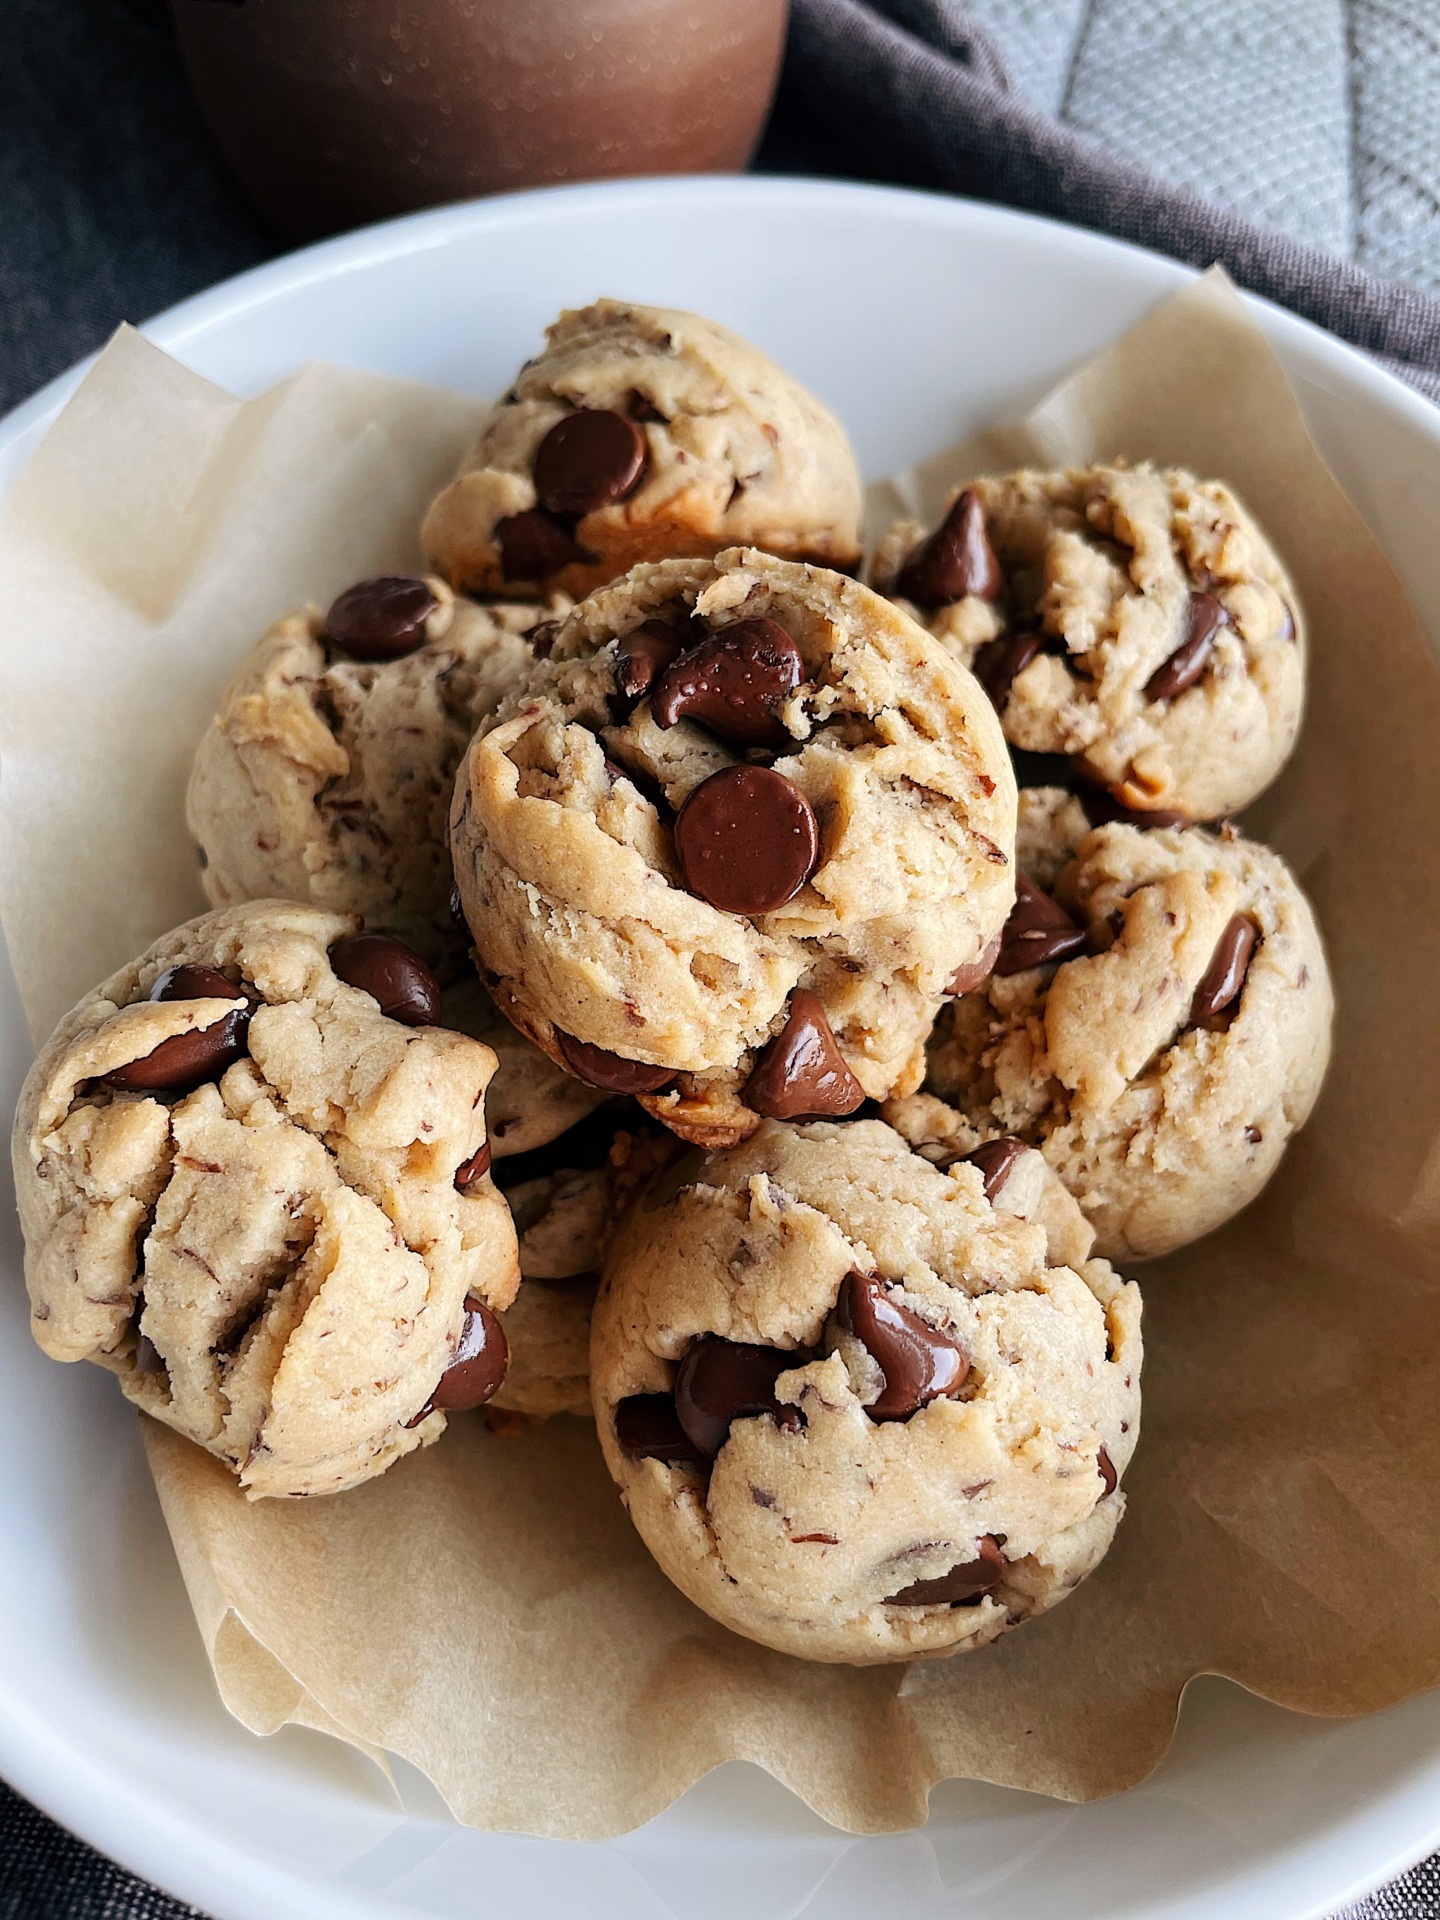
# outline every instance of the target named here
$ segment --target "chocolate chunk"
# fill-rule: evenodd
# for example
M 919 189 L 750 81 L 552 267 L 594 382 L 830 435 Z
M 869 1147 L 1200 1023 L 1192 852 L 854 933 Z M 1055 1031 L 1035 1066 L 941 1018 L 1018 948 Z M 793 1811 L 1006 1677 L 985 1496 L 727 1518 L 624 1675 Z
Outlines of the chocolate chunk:
M 1171 809 L 1134 809 L 1122 803 L 1107 789 L 1084 786 L 1076 791 L 1088 820 L 1095 826 L 1113 822 L 1145 828 L 1184 828 L 1194 824 L 1188 815 Z
M 864 1090 L 843 1059 L 821 1002 L 812 992 L 796 988 L 789 997 L 786 1025 L 764 1048 L 742 1092 L 743 1103 L 764 1116 L 782 1120 L 812 1117 L 832 1117 L 852 1113 L 864 1102 Z
M 384 1015 L 413 1028 L 437 1024 L 440 1013 L 440 989 L 434 974 L 422 958 L 400 940 L 384 934 L 360 933 L 337 940 L 329 954 L 331 967 L 339 978 L 375 999 Z
M 938 528 L 912 552 L 896 579 L 898 593 L 925 608 L 938 608 L 972 595 L 987 600 L 995 599 L 1003 585 L 1003 574 L 987 535 L 983 508 L 975 491 L 967 488 L 956 497 Z
M 1007 1564 L 995 1536 L 983 1535 L 978 1542 L 978 1557 L 974 1561 L 957 1566 L 937 1578 L 917 1581 L 888 1597 L 886 1604 L 906 1606 L 951 1605 L 972 1602 L 980 1598 L 1003 1578 Z
M 379 576 L 360 581 L 339 595 L 325 617 L 325 637 L 333 649 L 362 661 L 376 662 L 391 661 L 413 652 L 424 644 L 426 622 L 440 602 L 424 580 L 408 576 Z
M 676 1076 L 676 1069 L 627 1058 L 581 1040 L 556 1028 L 555 1039 L 566 1064 L 575 1077 L 594 1087 L 620 1094 L 654 1093 L 668 1085 Z
M 796 642 L 784 628 L 770 618 L 756 617 L 737 622 L 690 647 L 661 672 L 651 692 L 651 709 L 659 727 L 666 730 L 685 716 L 727 741 L 743 747 L 783 748 L 791 739 L 779 718 L 779 711 L 804 678 L 803 660 Z
M 806 1353 L 733 1342 L 708 1334 L 689 1349 L 677 1371 L 674 1401 L 677 1418 L 686 1435 L 703 1454 L 713 1458 L 724 1444 L 733 1421 L 738 1418 L 792 1412 L 775 1401 L 774 1384 L 780 1374 L 807 1363 Z
M 1216 597 L 1204 592 L 1192 592 L 1189 602 L 1186 639 L 1152 675 L 1144 687 L 1147 700 L 1160 701 L 1171 699 L 1195 683 L 1206 670 L 1214 647 L 1215 637 L 1221 627 L 1229 623 L 1228 613 Z
M 1227 1030 L 1239 1009 L 1240 998 L 1259 935 L 1254 923 L 1244 914 L 1236 914 L 1227 924 L 1221 935 L 1209 964 L 1196 990 L 1191 1009 L 1191 1023 L 1215 1031 Z
M 866 1410 L 874 1420 L 904 1420 L 934 1399 L 956 1394 L 969 1373 L 969 1358 L 957 1341 L 933 1329 L 914 1311 L 892 1299 L 881 1277 L 852 1270 L 842 1284 L 836 1308 L 838 1323 L 864 1346 L 884 1374 L 884 1388 Z
M 995 970 L 1002 944 L 1002 935 L 998 933 L 992 937 L 976 960 L 956 969 L 946 988 L 947 997 L 955 997 L 976 990 L 987 982 Z
M 1118 1483 L 1118 1475 L 1107 1450 L 1101 1445 L 1097 1458 L 1097 1467 L 1104 1489 L 1102 1497 L 1108 1497 L 1115 1489 Z
M 961 1163 L 977 1166 L 982 1173 L 984 1195 L 987 1201 L 993 1202 L 1005 1183 L 1017 1160 L 1026 1150 L 1024 1143 L 1011 1136 L 1003 1136 L 987 1142 L 961 1157 Z
M 509 1362 L 508 1345 L 499 1317 L 474 1295 L 466 1295 L 464 1317 L 457 1346 L 428 1402 L 406 1425 L 413 1428 L 436 1410 L 451 1412 L 472 1410 L 488 1402 L 503 1384 Z
M 646 441 L 637 427 L 622 414 L 606 410 L 580 410 L 561 420 L 546 433 L 534 456 L 533 476 L 541 505 L 553 514 L 577 518 L 626 497 L 639 484 L 646 462 Z
M 674 826 L 675 850 L 688 891 L 725 912 L 759 916 L 775 911 L 792 899 L 813 873 L 819 857 L 819 829 L 808 799 L 791 780 L 771 768 L 745 765 L 725 768 L 703 780 L 686 799 Z
M 186 1093 L 207 1082 L 216 1080 L 233 1064 L 247 1054 L 247 1031 L 253 1008 L 249 1005 L 228 1013 L 207 1028 L 169 1037 L 145 1056 L 103 1075 L 103 1083 L 115 1090 Z M 247 997 L 242 989 L 217 970 L 206 966 L 183 964 L 166 970 L 155 980 L 148 997 L 153 1002 Z
M 631 1396 L 619 1402 L 615 1409 L 615 1431 L 619 1446 L 632 1457 L 656 1459 L 670 1465 L 702 1465 L 707 1457 L 688 1436 L 679 1421 L 673 1395 L 657 1393 Z
M 681 653 L 684 643 L 675 628 L 659 619 L 650 619 L 617 642 L 615 677 L 617 692 L 628 707 L 643 698 L 655 680 Z
M 997 711 L 1003 710 L 1014 682 L 1021 672 L 1046 648 L 1046 636 L 1033 630 L 1005 634 L 979 648 L 975 656 L 973 669 Z
M 567 526 L 540 507 L 501 519 L 495 526 L 495 537 L 500 550 L 503 576 L 508 580 L 539 584 L 570 565 L 591 563 L 595 558 L 578 544 Z
M 1017 875 L 1017 900 L 1003 930 L 1001 950 L 994 971 L 1004 977 L 1026 969 L 1068 958 L 1086 947 L 1087 933 L 1041 888 L 1024 875 Z
M 491 1148 L 487 1140 L 474 1154 L 457 1168 L 454 1180 L 455 1187 L 461 1194 L 468 1194 L 472 1188 L 478 1185 L 490 1171 L 492 1160 Z

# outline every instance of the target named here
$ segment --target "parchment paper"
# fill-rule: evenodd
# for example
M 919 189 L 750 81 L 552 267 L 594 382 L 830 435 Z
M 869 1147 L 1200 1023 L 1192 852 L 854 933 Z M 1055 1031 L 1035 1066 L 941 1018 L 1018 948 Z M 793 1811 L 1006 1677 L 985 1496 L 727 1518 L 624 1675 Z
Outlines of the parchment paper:
M 1164 1754 L 1186 1680 L 1215 1671 L 1289 1706 L 1331 1715 L 1377 1709 L 1440 1681 L 1440 1000 L 1429 978 L 1440 930 L 1440 674 L 1393 571 L 1318 459 L 1273 356 L 1229 287 L 1212 276 L 1176 296 L 1048 399 L 1025 423 L 909 477 L 923 501 L 978 467 L 1123 455 L 1186 463 L 1232 482 L 1268 527 L 1297 579 L 1311 628 L 1309 722 L 1294 766 L 1249 817 L 1302 871 L 1330 941 L 1340 1008 L 1335 1064 L 1319 1111 L 1262 1200 L 1217 1237 L 1144 1271 L 1148 1349 L 1143 1440 L 1125 1485 L 1131 1507 L 1108 1561 L 1065 1605 L 979 1654 L 907 1668 L 814 1668 L 731 1637 L 671 1590 L 632 1534 L 585 1425 L 562 1419 L 515 1437 L 457 1418 L 443 1442 L 354 1493 L 306 1504 L 245 1503 L 225 1469 L 160 1427 L 145 1428 L 150 1461 L 219 1687 L 232 1711 L 260 1732 L 296 1719 L 405 1756 L 429 1774 L 463 1822 L 589 1838 L 637 1824 L 726 1757 L 758 1761 L 839 1826 L 877 1832 L 921 1822 L 932 1783 L 957 1774 L 1083 1799 L 1141 1779 Z M 178 804 L 191 745 L 238 650 L 284 605 L 405 557 L 423 498 L 471 430 L 468 402 L 322 368 L 242 407 L 127 335 L 111 346 L 24 479 L 0 534 L 0 605 L 5 605 L 5 834 L 0 873 L 5 930 L 36 1028 L 196 902 Z

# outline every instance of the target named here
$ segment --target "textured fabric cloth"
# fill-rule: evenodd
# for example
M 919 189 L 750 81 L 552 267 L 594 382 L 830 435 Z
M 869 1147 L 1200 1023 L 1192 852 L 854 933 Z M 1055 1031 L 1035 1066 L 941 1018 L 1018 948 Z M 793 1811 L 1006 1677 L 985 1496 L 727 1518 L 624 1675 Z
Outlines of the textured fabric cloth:
M 1218 258 L 1236 278 L 1379 355 L 1440 398 L 1440 274 L 1440 19 L 1432 0 L 970 0 L 968 14 L 946 0 L 797 0 L 783 86 L 761 164 L 961 192 L 1073 221 L 1205 266 Z M 0 120 L 0 408 L 11 406 L 101 342 L 119 321 L 148 315 L 281 249 L 226 176 L 187 91 L 162 0 L 6 0 Z M 193 1920 L 194 1912 L 131 1878 L 0 1786 L 0 1920 Z M 1343 1920 L 1440 1920 L 1440 1858 L 1347 1911 Z

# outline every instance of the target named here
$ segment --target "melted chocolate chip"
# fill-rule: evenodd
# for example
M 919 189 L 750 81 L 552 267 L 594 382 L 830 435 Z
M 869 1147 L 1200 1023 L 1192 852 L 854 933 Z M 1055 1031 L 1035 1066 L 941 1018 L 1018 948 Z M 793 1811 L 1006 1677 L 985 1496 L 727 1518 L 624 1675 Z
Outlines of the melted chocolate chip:
M 337 977 L 373 997 L 384 1015 L 413 1028 L 437 1024 L 440 1014 L 440 989 L 434 974 L 422 958 L 400 940 L 385 934 L 360 933 L 340 939 L 330 950 L 330 964 Z
M 495 526 L 495 537 L 500 550 L 503 576 L 507 580 L 539 584 L 571 565 L 592 563 L 595 558 L 576 542 L 569 528 L 542 508 L 537 507 L 502 519 Z
M 360 581 L 343 592 L 332 604 L 325 618 L 325 637 L 332 648 L 360 661 L 383 662 L 403 657 L 425 644 L 425 624 L 440 602 L 424 580 L 408 576 L 380 576 Z
M 197 964 L 181 964 L 163 971 L 155 980 L 147 998 L 153 1002 L 170 1002 L 201 998 L 231 999 L 245 995 L 245 989 L 233 982 L 218 969 Z
M 565 1062 L 576 1078 L 594 1087 L 620 1094 L 654 1093 L 667 1086 L 676 1076 L 675 1069 L 627 1058 L 581 1040 L 556 1028 L 554 1037 Z
M 884 1374 L 884 1388 L 866 1410 L 873 1420 L 904 1420 L 934 1399 L 955 1394 L 962 1387 L 969 1372 L 969 1358 L 956 1340 L 934 1330 L 914 1311 L 892 1299 L 880 1276 L 851 1271 L 842 1284 L 836 1308 L 838 1323 L 864 1346 Z
M 458 1167 L 454 1179 L 454 1185 L 460 1193 L 467 1194 L 480 1183 L 490 1171 L 492 1160 L 491 1148 L 487 1141 L 469 1158 Z
M 541 505 L 553 514 L 577 518 L 626 497 L 638 485 L 646 464 L 646 439 L 632 421 L 619 413 L 606 410 L 582 410 L 564 417 L 545 434 L 534 456 L 533 477 Z
M 1016 1162 L 1026 1149 L 1021 1141 L 1011 1136 L 1003 1136 L 985 1143 L 961 1157 L 962 1163 L 976 1166 L 982 1173 L 984 1195 L 987 1201 L 993 1202 L 1005 1183 Z
M 1002 935 L 998 933 L 992 937 L 976 960 L 956 969 L 946 988 L 947 997 L 956 997 L 976 990 L 987 982 L 993 973 L 1002 947 Z
M 1001 950 L 994 971 L 1005 977 L 1025 969 L 1065 959 L 1085 948 L 1087 935 L 1056 902 L 1025 875 L 1017 875 L 1017 900 L 1003 930 Z
M 750 1109 L 774 1120 L 842 1116 L 853 1112 L 864 1102 L 864 1090 L 843 1059 L 821 1002 L 812 992 L 796 988 L 789 997 L 786 1025 L 764 1048 L 741 1094 Z
M 1243 914 L 1236 914 L 1227 924 L 1221 935 L 1209 964 L 1196 990 L 1191 1009 L 1191 1023 L 1215 1031 L 1227 1030 L 1239 1009 L 1240 997 L 1259 937 L 1254 923 Z
M 1102 1497 L 1107 1497 L 1114 1492 L 1118 1482 L 1118 1475 L 1107 1450 L 1103 1446 L 1098 1450 L 1097 1467 L 1104 1489 Z
M 688 891 L 725 912 L 760 916 L 778 910 L 796 895 L 815 869 L 819 854 L 818 825 L 807 798 L 793 782 L 771 768 L 744 765 L 725 768 L 705 779 L 688 795 L 674 827 L 675 850 Z
M 1037 631 L 1023 631 L 1003 635 L 979 648 L 974 659 L 974 671 L 997 711 L 1004 709 L 1015 679 L 1046 647 L 1046 637 Z
M 413 1428 L 437 1409 L 449 1412 L 473 1410 L 489 1401 L 503 1383 L 509 1364 L 508 1344 L 499 1318 L 476 1296 L 466 1295 L 464 1317 L 457 1346 L 427 1404 L 406 1424 Z
M 805 672 L 797 643 L 785 629 L 770 618 L 758 617 L 738 621 L 691 646 L 661 672 L 651 692 L 651 709 L 658 725 L 665 730 L 685 716 L 726 741 L 744 747 L 782 748 L 791 739 L 779 718 L 779 710 L 799 686 Z
M 656 1459 L 670 1465 L 700 1465 L 708 1458 L 693 1442 L 680 1424 L 673 1394 L 657 1393 L 631 1396 L 619 1402 L 615 1409 L 615 1431 L 618 1444 L 630 1457 Z
M 925 608 L 938 608 L 972 595 L 987 600 L 995 599 L 1003 585 L 1003 574 L 987 535 L 983 508 L 975 491 L 967 488 L 957 496 L 937 529 L 913 551 L 897 577 L 896 588 L 901 595 Z
M 233 1064 L 247 1054 L 247 1030 L 253 1008 L 248 1006 L 229 1012 L 209 1027 L 168 1037 L 143 1058 L 128 1063 L 103 1076 L 103 1083 L 115 1090 L 186 1093 L 207 1082 L 216 1080 Z M 148 997 L 153 1003 L 200 999 L 235 999 L 245 992 L 214 968 L 196 965 L 180 965 L 164 971 L 155 981 Z
M 1213 651 L 1216 633 L 1230 620 L 1226 610 L 1214 596 L 1204 592 L 1191 592 L 1189 603 L 1186 639 L 1152 675 L 1145 685 L 1145 697 L 1152 701 L 1169 700 L 1195 683 L 1205 672 Z
M 659 619 L 650 619 L 617 642 L 615 677 L 617 692 L 627 709 L 646 695 L 655 680 L 682 652 L 684 642 L 674 627 Z
M 974 1561 L 957 1566 L 937 1578 L 917 1581 L 888 1597 L 886 1604 L 906 1606 L 951 1605 L 973 1602 L 981 1597 L 1003 1578 L 1007 1564 L 995 1536 L 983 1535 L 978 1543 L 978 1556 Z
M 689 1349 L 677 1371 L 674 1401 L 677 1418 L 686 1435 L 703 1454 L 713 1458 L 724 1444 L 734 1419 L 769 1414 L 779 1417 L 796 1411 L 779 1405 L 773 1389 L 780 1374 L 807 1363 L 808 1354 L 728 1341 L 708 1334 Z

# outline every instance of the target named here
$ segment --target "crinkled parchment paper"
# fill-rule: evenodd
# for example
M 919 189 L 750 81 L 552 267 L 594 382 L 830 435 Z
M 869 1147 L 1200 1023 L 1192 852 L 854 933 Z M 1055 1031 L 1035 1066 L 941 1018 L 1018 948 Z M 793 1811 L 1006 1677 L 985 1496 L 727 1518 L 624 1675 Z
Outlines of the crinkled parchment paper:
M 836 1824 L 867 1832 L 919 1823 L 936 1780 L 966 1775 L 1078 1799 L 1114 1791 L 1143 1777 L 1165 1752 L 1186 1680 L 1216 1671 L 1288 1706 L 1326 1714 L 1371 1711 L 1440 1681 L 1440 1006 L 1428 962 L 1440 949 L 1440 835 L 1415 826 L 1440 819 L 1440 675 L 1394 572 L 1320 462 L 1272 353 L 1228 286 L 1211 276 L 1173 298 L 1011 430 L 944 457 L 904 483 L 928 507 L 945 483 L 985 467 L 1123 456 L 1183 463 L 1230 480 L 1271 531 L 1301 587 L 1313 645 L 1309 720 L 1295 764 L 1249 819 L 1301 869 L 1330 940 L 1341 1011 L 1335 1062 L 1319 1112 L 1261 1201 L 1222 1234 L 1145 1271 L 1148 1357 L 1143 1441 L 1126 1483 L 1131 1508 L 1108 1562 L 1058 1610 L 979 1654 L 903 1669 L 814 1668 L 731 1637 L 671 1590 L 632 1534 L 585 1425 L 564 1419 L 515 1437 L 457 1418 L 443 1442 L 354 1493 L 306 1504 L 246 1503 L 222 1467 L 161 1428 L 146 1427 L 150 1460 L 219 1687 L 231 1710 L 258 1731 L 299 1719 L 421 1766 L 464 1822 L 554 1835 L 605 1836 L 641 1821 L 726 1757 L 758 1761 Z M 103 973 L 199 903 L 179 810 L 189 752 L 232 661 L 271 616 L 309 594 L 321 600 L 351 576 L 405 561 L 420 505 L 473 426 L 471 404 L 388 381 L 320 368 L 241 406 L 128 335 L 110 347 L 22 480 L 0 534 L 0 604 L 6 608 L 0 903 L 16 969 L 38 1031 Z

